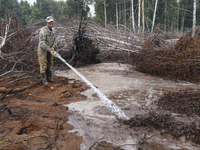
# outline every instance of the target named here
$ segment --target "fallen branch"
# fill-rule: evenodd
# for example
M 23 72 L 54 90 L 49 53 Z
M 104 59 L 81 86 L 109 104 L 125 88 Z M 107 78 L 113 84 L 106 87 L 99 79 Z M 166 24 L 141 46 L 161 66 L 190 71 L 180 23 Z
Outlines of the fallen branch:
M 133 146 L 138 146 L 136 145 L 140 146 L 147 142 L 147 140 L 148 140 L 154 136 L 155 135 L 149 136 L 151 137 L 146 137 L 146 133 L 143 137 L 144 138 L 142 138 L 135 144 L 124 144 L 119 146 L 115 148 L 115 150 L 124 146 L 132 145 Z
M 12 93 L 13 89 L 11 89 L 7 91 L 0 99 L 1 100 L 3 100 L 7 94 L 8 95 L 11 91 Z
M 13 71 L 15 67 L 18 62 L 19 61 L 15 62 L 15 63 L 10 71 L 8 71 L 0 75 L 0 77 L 1 77 L 12 72 Z
M 9 91 L 11 90 L 1 90 L 0 88 L 0 93 L 4 93 L 4 94 L 8 92 L 9 92 L 9 94 L 21 92 L 26 90 L 27 89 L 32 87 L 42 82 L 40 81 L 42 80 L 39 81 L 35 83 L 21 88 L 15 89 L 13 89 L 10 93 Z
M 103 137 L 99 139 L 95 142 L 93 144 L 89 149 L 89 150 L 93 150 L 92 149 L 98 142 L 104 138 L 104 135 Z
M 54 133 L 54 135 L 52 138 L 51 135 L 48 134 L 49 138 L 49 140 L 48 145 L 44 148 L 42 148 L 43 150 L 52 149 L 52 145 L 55 145 L 55 143 L 57 139 L 59 130 L 58 125 L 59 119 L 57 119 L 56 125 Z M 48 133 L 48 132 L 47 131 L 47 133 Z M 40 149 L 41 149 L 41 148 L 40 147 Z

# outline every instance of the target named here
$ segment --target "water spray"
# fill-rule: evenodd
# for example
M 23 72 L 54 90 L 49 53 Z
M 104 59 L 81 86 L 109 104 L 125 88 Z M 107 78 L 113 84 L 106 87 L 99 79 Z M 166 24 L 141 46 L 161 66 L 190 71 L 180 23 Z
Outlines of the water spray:
M 79 76 L 83 79 L 85 83 L 93 89 L 97 94 L 100 99 L 104 101 L 103 102 L 107 105 L 106 106 L 111 109 L 112 112 L 116 114 L 119 118 L 129 120 L 127 119 L 131 119 L 130 118 L 126 116 L 124 112 L 114 103 L 110 100 L 98 89 L 89 81 L 77 70 L 74 68 L 68 63 L 56 52 L 55 53 L 54 51 L 53 56 L 58 58 L 64 63 L 71 69 Z

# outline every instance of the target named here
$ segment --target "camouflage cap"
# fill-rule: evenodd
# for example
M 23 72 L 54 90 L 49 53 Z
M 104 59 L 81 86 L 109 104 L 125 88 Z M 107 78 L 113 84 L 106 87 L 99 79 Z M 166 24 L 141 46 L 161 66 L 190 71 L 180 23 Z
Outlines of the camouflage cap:
M 46 23 L 47 21 L 48 23 L 52 21 L 54 22 L 54 20 L 52 16 L 48 16 L 46 19 Z

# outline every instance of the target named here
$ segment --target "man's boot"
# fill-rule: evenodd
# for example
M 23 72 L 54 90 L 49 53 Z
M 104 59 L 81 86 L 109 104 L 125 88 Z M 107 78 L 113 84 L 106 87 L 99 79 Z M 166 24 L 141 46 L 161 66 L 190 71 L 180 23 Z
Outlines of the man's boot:
M 46 74 L 44 73 L 42 73 L 41 76 L 43 84 L 46 85 L 48 84 L 46 77 Z
M 52 82 L 54 81 L 52 77 L 52 71 L 47 71 L 47 81 Z

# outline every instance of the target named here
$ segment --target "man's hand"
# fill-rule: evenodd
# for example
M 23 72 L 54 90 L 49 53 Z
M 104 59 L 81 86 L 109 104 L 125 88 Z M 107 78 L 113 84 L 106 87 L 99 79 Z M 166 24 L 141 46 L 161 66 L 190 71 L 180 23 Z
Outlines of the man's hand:
M 52 56 L 54 52 L 55 51 L 53 47 L 52 46 L 50 53 Z

